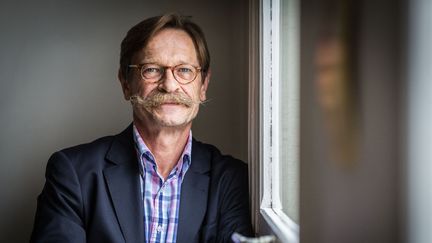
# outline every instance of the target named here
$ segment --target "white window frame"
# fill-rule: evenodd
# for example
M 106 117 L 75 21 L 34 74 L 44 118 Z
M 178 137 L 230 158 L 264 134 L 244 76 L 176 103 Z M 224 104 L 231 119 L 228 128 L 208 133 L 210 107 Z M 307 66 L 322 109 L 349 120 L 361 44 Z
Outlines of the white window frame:
M 279 108 L 280 56 L 279 56 L 280 0 L 250 0 L 250 39 L 249 43 L 250 53 L 249 69 L 250 67 L 249 88 L 249 154 L 251 181 L 251 190 L 253 217 L 255 229 L 258 234 L 275 234 L 281 242 L 299 242 L 299 225 L 292 220 L 283 212 L 279 194 L 279 185 L 280 181 L 279 174 Z M 298 33 L 294 33 L 295 38 L 289 39 L 293 48 L 298 48 Z M 294 25 L 298 27 L 298 15 L 291 16 L 290 21 L 297 21 Z M 292 31 L 298 31 L 297 27 Z M 298 13 L 297 9 L 292 12 Z

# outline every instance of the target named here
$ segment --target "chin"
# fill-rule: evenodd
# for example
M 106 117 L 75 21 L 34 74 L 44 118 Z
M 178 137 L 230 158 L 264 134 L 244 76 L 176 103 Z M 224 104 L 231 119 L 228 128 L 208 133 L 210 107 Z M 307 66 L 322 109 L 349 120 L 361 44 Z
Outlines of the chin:
M 163 127 L 180 127 L 185 126 L 191 123 L 193 119 L 189 118 L 174 118 L 160 117 L 154 116 L 153 119 L 154 120 L 156 124 L 158 124 Z
M 159 127 L 165 127 L 169 128 L 182 127 L 189 125 L 196 116 L 198 112 L 198 109 L 195 109 L 187 111 L 179 111 L 179 110 L 172 112 L 164 112 L 163 110 L 153 109 L 150 110 L 146 109 L 134 110 L 134 115 L 139 119 L 147 122 Z
M 191 111 L 190 109 L 188 112 L 183 112 L 185 111 L 179 112 L 166 113 L 164 112 L 154 111 L 152 114 L 153 119 L 155 123 L 165 127 L 178 127 L 185 126 L 191 123 L 192 121 L 196 116 L 198 112 L 198 110 Z

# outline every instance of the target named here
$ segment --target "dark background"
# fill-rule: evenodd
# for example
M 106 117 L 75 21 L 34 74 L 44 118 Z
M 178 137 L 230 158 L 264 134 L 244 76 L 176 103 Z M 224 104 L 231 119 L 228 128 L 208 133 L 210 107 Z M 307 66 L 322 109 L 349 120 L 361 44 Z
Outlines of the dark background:
M 245 160 L 247 156 L 247 21 L 248 15 L 247 0 L 227 1 L 200 1 L 196 0 L 178 1 L 83 1 L 51 0 L 26 1 L 1 1 L 0 6 L 0 152 L 1 156 L 0 183 L 0 242 L 28 242 L 32 228 L 37 196 L 43 188 L 45 166 L 50 154 L 62 148 L 94 140 L 99 137 L 119 133 L 132 121 L 130 106 L 123 98 L 117 75 L 120 43 L 129 28 L 145 18 L 173 11 L 192 16 L 205 32 L 211 52 L 212 75 L 208 95 L 211 101 L 202 107 L 193 128 L 193 134 L 196 138 L 216 145 L 224 152 Z

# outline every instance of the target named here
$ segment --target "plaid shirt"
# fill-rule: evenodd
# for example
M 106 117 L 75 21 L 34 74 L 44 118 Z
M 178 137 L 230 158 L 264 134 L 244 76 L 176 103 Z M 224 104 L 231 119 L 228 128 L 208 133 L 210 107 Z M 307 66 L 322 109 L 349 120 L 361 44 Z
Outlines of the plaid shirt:
M 145 243 L 172 243 L 176 242 L 179 210 L 181 189 L 182 180 L 190 165 L 191 159 L 192 133 L 190 131 L 188 141 L 179 160 L 165 181 L 161 175 L 157 172 L 157 166 L 154 157 L 142 139 L 137 129 L 134 124 L 133 129 L 134 139 L 136 147 L 136 151 L 139 159 L 139 164 L 141 175 L 141 190 L 143 197 Z

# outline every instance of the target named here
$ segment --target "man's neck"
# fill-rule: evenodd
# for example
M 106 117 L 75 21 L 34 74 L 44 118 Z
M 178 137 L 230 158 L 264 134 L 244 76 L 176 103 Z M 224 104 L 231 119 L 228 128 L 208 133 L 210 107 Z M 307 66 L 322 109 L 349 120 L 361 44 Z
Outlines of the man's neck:
M 146 145 L 150 150 L 155 158 L 155 162 L 157 166 L 158 173 L 166 180 L 172 169 L 175 167 L 183 152 L 189 136 L 191 127 L 191 123 L 180 127 L 149 127 L 148 124 L 143 124 L 138 121 L 134 121 L 134 125 L 135 125 L 139 133 Z

